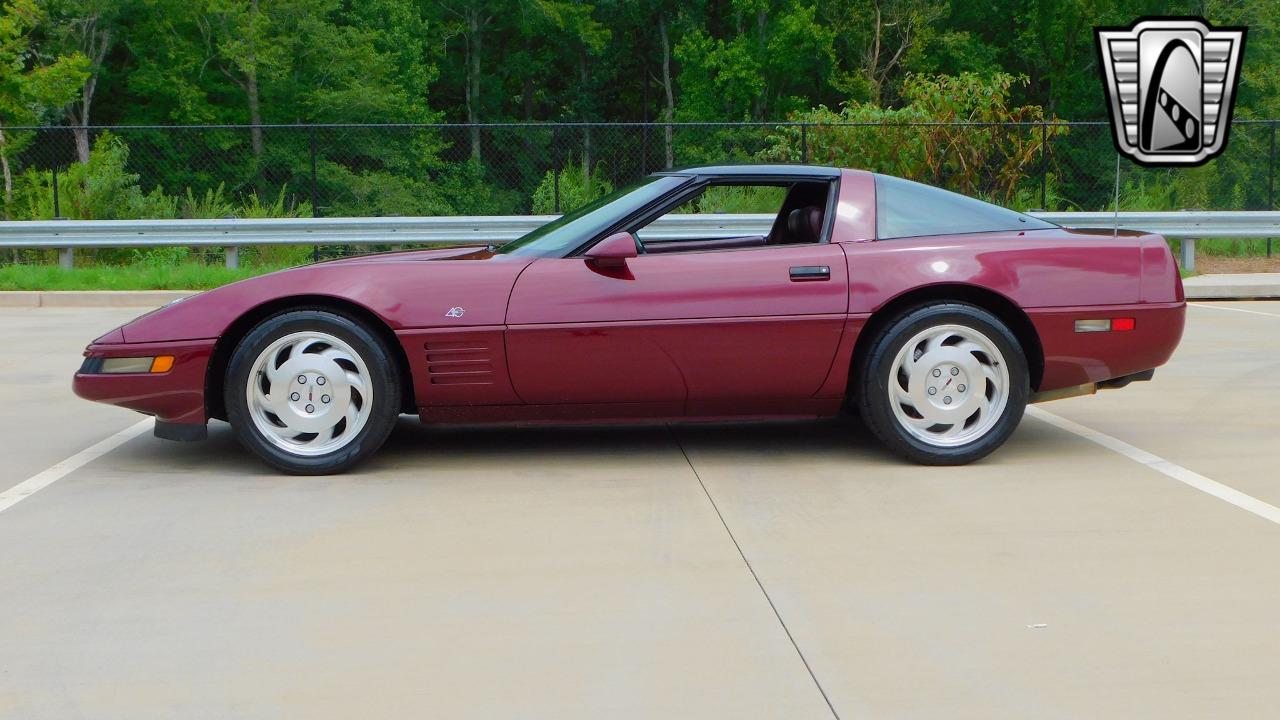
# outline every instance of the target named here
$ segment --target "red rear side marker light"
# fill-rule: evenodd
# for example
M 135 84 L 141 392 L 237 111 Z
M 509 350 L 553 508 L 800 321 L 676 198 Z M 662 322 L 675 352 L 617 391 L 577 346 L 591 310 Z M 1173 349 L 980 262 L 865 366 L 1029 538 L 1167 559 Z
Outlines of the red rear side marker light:
M 1096 332 L 1123 332 L 1135 330 L 1135 318 L 1102 318 L 1094 319 L 1076 320 L 1074 326 L 1075 332 L 1081 333 Z

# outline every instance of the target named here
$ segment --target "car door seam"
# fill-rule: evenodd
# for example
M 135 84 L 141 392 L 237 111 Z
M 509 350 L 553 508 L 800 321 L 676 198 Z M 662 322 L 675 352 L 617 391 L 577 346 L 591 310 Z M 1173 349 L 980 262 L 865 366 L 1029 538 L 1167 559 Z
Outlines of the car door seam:
M 520 404 L 530 404 L 521 395 L 515 383 L 512 371 L 512 358 L 510 346 L 510 335 L 511 327 L 509 319 L 511 304 L 515 290 L 521 278 L 526 271 L 541 258 L 534 258 L 523 267 L 517 274 L 510 287 L 503 318 L 502 331 L 503 352 L 508 382 L 514 396 L 518 399 Z

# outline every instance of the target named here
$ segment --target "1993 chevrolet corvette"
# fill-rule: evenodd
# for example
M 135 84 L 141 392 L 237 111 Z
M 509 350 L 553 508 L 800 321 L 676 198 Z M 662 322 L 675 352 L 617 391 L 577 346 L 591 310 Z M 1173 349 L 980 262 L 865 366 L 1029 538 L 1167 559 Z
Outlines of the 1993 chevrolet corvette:
M 636 421 L 831 416 L 853 407 L 887 448 L 915 462 L 938 465 L 970 463 L 997 449 L 1017 427 L 1027 404 L 1145 381 L 1171 356 L 1183 332 L 1185 301 L 1180 277 L 1166 240 L 1152 233 L 1071 230 L 945 190 L 864 171 L 805 166 L 750 165 L 695 168 L 657 173 L 501 246 L 492 245 L 387 253 L 319 263 L 234 283 L 166 306 L 107 333 L 90 344 L 73 384 L 77 395 L 156 416 L 155 435 L 178 440 L 203 439 L 209 418 L 228 420 L 242 444 L 281 471 L 304 474 L 336 473 L 351 467 L 380 448 L 400 414 L 415 413 L 426 423 Z M 751 235 L 663 230 L 665 216 L 719 211 L 731 200 L 773 212 L 772 224 Z

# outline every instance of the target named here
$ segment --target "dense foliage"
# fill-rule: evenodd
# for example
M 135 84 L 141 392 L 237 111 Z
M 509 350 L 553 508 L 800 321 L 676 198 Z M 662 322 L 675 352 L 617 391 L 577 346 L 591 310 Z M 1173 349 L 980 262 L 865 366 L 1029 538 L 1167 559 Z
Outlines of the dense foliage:
M 52 217 L 51 167 L 64 169 L 61 215 L 81 217 L 158 217 L 271 211 L 355 215 L 546 212 L 579 204 L 656 167 L 733 158 L 809 159 L 898 173 L 1020 206 L 1104 207 L 1111 200 L 1113 156 L 1105 127 L 1087 136 L 1057 125 L 1031 130 L 908 125 L 928 121 L 1023 122 L 1106 119 L 1091 28 L 1151 15 L 1204 14 L 1212 23 L 1250 26 L 1237 118 L 1280 118 L 1280 15 L 1273 0 L 681 0 L 0 0 L 0 158 L 7 218 Z M 1120 183 L 1125 200 L 1220 207 L 1265 205 L 1267 132 L 1235 133 L 1229 155 L 1186 176 L 1133 172 Z M 655 128 L 636 133 L 589 125 L 545 132 L 464 127 L 305 131 L 272 128 L 302 123 L 709 122 L 789 120 L 824 124 L 823 128 Z M 91 126 L 197 124 L 268 126 L 241 130 L 97 132 Z M 13 129 L 33 125 L 65 126 L 61 134 Z M 847 122 L 872 122 L 886 127 L 840 127 Z

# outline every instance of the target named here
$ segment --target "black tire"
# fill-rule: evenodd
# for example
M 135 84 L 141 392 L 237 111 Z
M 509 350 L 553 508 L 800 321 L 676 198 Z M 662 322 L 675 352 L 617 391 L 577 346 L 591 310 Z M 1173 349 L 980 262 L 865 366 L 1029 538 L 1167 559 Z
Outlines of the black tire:
M 911 308 L 887 324 L 875 338 L 855 378 L 855 403 L 866 425 L 886 447 L 905 458 L 924 465 L 959 465 L 969 463 L 986 456 L 1002 445 L 1017 427 L 1023 415 L 1030 392 L 1028 365 L 1023 349 L 1014 334 L 996 317 L 982 308 L 959 302 L 941 302 Z M 985 336 L 1002 356 L 1009 379 L 1007 399 L 997 418 L 979 437 L 955 446 L 945 446 L 929 443 L 908 431 L 897 417 L 889 392 L 890 382 L 899 382 L 892 377 L 894 360 L 907 343 L 923 331 L 944 325 L 957 325 L 975 330 Z
M 359 321 L 328 310 L 298 309 L 270 317 L 258 324 L 238 343 L 229 362 L 224 383 L 224 400 L 228 419 L 240 443 L 273 467 L 289 474 L 306 475 L 339 474 L 356 465 L 382 446 L 400 414 L 401 398 L 401 378 L 391 350 L 376 334 Z M 360 356 L 368 371 L 368 380 L 373 396 L 372 408 L 362 428 L 341 447 L 321 455 L 303 455 L 289 452 L 273 443 L 255 425 L 250 413 L 246 390 L 255 360 L 276 341 L 291 334 L 309 331 L 326 333 L 344 342 Z

